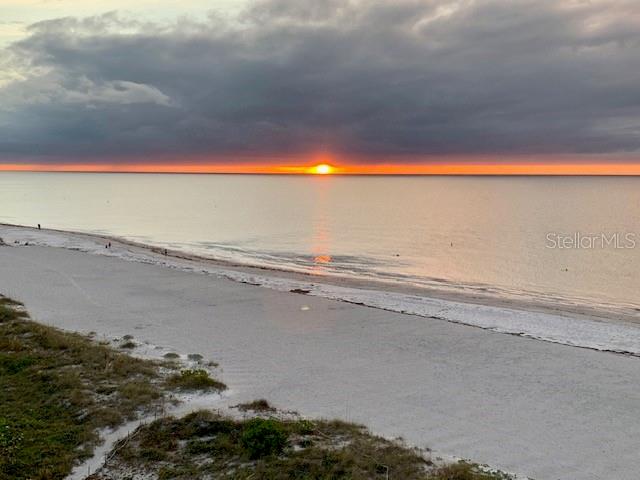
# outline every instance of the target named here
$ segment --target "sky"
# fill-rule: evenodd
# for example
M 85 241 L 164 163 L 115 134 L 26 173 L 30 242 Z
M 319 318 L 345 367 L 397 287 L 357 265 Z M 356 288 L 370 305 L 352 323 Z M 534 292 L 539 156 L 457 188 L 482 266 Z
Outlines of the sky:
M 635 0 L 230 0 L 218 1 L 184 0 L 171 6 L 149 0 L 0 0 L 0 169 L 38 169 L 200 171 L 267 171 L 317 163 L 331 163 L 346 173 L 460 173 L 546 173 L 640 173 L 640 4 Z

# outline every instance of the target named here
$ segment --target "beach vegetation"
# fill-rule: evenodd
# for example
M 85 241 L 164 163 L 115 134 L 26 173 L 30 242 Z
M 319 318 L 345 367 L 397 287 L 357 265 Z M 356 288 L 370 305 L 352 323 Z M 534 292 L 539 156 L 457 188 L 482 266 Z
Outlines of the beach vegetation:
M 90 456 L 99 439 L 99 430 L 158 411 L 171 400 L 161 363 L 134 358 L 105 344 L 92 341 L 89 337 L 63 331 L 31 321 L 28 314 L 19 302 L 0 296 L 0 479 L 61 479 L 66 477 L 76 463 Z M 201 375 L 194 375 L 203 384 Z
M 192 390 L 220 390 L 226 387 L 201 369 L 187 369 L 164 376 L 165 364 L 134 358 L 82 335 L 66 332 L 32 322 L 21 304 L 0 296 L 0 478 L 49 480 L 64 479 L 78 462 L 90 456 L 99 439 L 99 430 L 157 411 L 170 398 L 167 389 Z M 143 425 L 116 444 L 104 466 L 88 478 L 95 480 L 122 478 L 122 472 L 133 479 L 138 474 L 161 479 L 312 479 L 501 480 L 511 478 L 501 473 L 489 473 L 474 464 L 435 465 L 425 451 L 410 448 L 402 443 L 371 435 L 364 426 L 338 421 L 276 418 L 277 411 L 264 398 L 238 406 L 239 410 L 261 416 L 239 420 L 209 411 L 198 411 L 181 418 L 165 417 Z
M 266 399 L 258 399 L 253 401 L 236 405 L 231 408 L 236 408 L 240 411 L 245 412 L 270 413 L 276 412 L 276 408 L 270 405 Z
M 250 459 L 257 459 L 272 455 L 278 455 L 282 453 L 287 443 L 287 436 L 281 422 L 274 419 L 253 418 L 245 424 L 240 438 L 240 442 L 244 450 L 247 452 Z
M 179 419 L 169 417 L 141 427 L 114 449 L 114 456 L 108 465 L 92 476 L 92 480 L 106 480 L 112 478 L 111 472 L 127 471 L 134 476 L 139 473 L 155 475 L 160 479 L 264 479 L 268 480 L 301 479 L 371 480 L 380 479 L 425 480 L 505 480 L 509 477 L 496 473 L 489 473 L 472 464 L 435 465 L 428 457 L 428 452 L 410 448 L 398 441 L 393 441 L 372 435 L 364 426 L 339 421 L 263 418 L 238 420 L 210 411 L 198 411 Z
M 223 383 L 211 377 L 207 371 L 203 369 L 185 369 L 177 373 L 171 375 L 167 380 L 167 384 L 169 387 L 185 391 L 193 391 L 222 390 L 226 389 L 226 385 Z

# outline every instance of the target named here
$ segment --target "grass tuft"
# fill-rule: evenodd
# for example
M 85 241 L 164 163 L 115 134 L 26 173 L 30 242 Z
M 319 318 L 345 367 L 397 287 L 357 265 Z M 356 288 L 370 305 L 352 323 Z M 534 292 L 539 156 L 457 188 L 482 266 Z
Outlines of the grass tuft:
M 248 411 L 260 413 L 269 413 L 276 412 L 276 408 L 271 406 L 266 399 L 259 399 L 251 402 L 239 404 L 232 407 L 244 412 Z
M 187 391 L 194 391 L 198 390 L 202 391 L 213 390 L 222 390 L 226 389 L 226 385 L 223 383 L 210 377 L 207 371 L 202 369 L 186 369 L 170 376 L 167 381 L 167 385 L 171 388 Z

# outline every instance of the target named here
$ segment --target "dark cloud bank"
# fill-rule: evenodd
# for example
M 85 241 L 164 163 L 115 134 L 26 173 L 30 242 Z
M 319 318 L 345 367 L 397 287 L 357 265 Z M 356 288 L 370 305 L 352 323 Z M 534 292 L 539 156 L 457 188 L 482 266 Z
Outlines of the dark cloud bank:
M 392 156 L 405 158 L 440 155 L 598 154 L 633 153 L 640 149 L 640 7 L 637 0 L 488 0 L 394 1 L 270 0 L 255 4 L 237 18 L 227 19 L 212 14 L 207 21 L 180 20 L 170 25 L 150 24 L 127 19 L 115 13 L 85 19 L 63 18 L 31 25 L 29 37 L 5 49 L 3 68 L 17 79 L 0 87 L 0 162 L 56 159 L 139 158 L 150 160 L 164 156 L 286 155 L 323 149 L 376 161 Z

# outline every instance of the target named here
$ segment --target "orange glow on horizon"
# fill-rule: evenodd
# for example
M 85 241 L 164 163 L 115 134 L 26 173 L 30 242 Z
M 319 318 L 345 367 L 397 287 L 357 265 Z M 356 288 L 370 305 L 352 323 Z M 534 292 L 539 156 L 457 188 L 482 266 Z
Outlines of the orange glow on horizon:
M 418 164 L 354 164 L 333 165 L 325 164 L 303 165 L 237 164 L 164 164 L 142 163 L 116 164 L 98 163 L 90 164 L 0 164 L 0 171 L 82 172 L 103 173 L 196 173 L 261 174 L 306 174 L 323 175 L 332 174 L 355 175 L 640 175 L 640 163 L 539 163 L 440 163 Z

